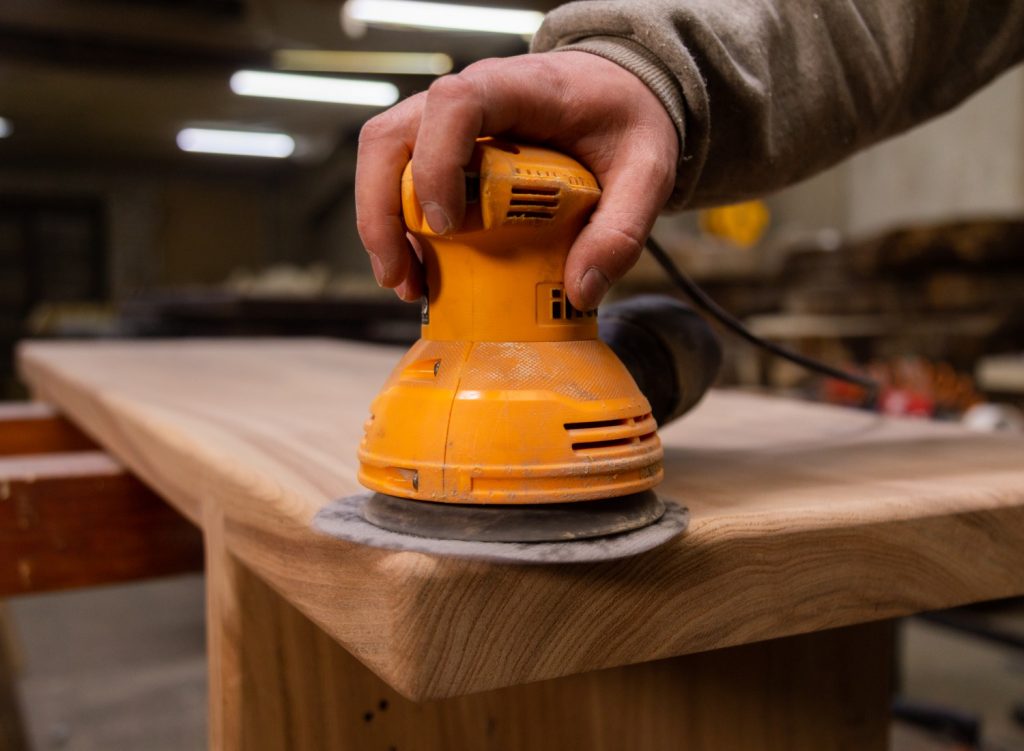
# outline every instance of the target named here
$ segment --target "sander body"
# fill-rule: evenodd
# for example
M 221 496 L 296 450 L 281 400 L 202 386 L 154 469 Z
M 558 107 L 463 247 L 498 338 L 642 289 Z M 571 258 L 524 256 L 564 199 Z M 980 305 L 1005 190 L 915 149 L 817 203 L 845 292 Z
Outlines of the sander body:
M 409 168 L 405 170 L 401 186 L 405 225 L 422 255 L 425 277 L 421 337 L 402 358 L 371 405 L 359 451 L 359 481 L 372 492 L 338 501 L 319 513 L 313 524 L 329 534 L 379 547 L 511 562 L 597 561 L 633 555 L 661 544 L 684 530 L 689 516 L 683 507 L 652 492 L 664 475 L 656 420 L 670 418 L 697 402 L 714 377 L 720 356 L 716 340 L 701 318 L 669 298 L 622 308 L 606 319 L 612 348 L 598 336 L 598 312 L 575 310 L 568 297 L 563 277 L 567 254 L 602 194 L 594 176 L 570 157 L 542 148 L 480 138 L 466 170 L 467 211 L 463 226 L 448 235 L 433 233 L 423 215 Z M 656 414 L 636 383 L 657 384 Z M 654 330 L 667 324 L 693 330 L 686 336 Z M 702 377 L 680 376 L 694 365 Z
M 467 214 L 461 230 L 445 237 L 432 232 L 424 219 L 408 168 L 401 184 L 406 225 L 422 252 L 426 279 L 421 338 L 402 358 L 372 405 L 359 453 L 359 482 L 376 492 L 426 502 L 468 504 L 552 504 L 618 497 L 649 490 L 662 479 L 662 450 L 649 403 L 617 356 L 598 337 L 597 312 L 575 310 L 564 288 L 563 270 L 569 249 L 601 194 L 594 177 L 573 159 L 539 148 L 484 141 L 478 145 L 469 171 Z

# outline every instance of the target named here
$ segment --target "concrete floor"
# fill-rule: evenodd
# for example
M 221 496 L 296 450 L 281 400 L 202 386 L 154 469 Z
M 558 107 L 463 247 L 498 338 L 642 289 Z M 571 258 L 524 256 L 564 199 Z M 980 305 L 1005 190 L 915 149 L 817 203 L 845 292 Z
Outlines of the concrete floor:
M 901 632 L 902 651 L 901 664 L 904 696 L 958 709 L 982 717 L 984 751 L 1024 751 L 1024 727 L 1012 721 L 1013 705 L 1024 705 L 1024 653 L 970 637 L 946 628 L 917 620 L 904 622 Z M 1017 631 L 1024 634 L 1024 614 L 1015 614 Z
M 35 751 L 105 751 L 127 749 L 138 751 L 178 751 L 204 748 L 206 735 L 206 684 L 202 577 L 188 576 L 154 582 L 12 600 L 9 610 L 21 663 L 20 689 L 25 719 Z M 984 716 L 985 751 L 1024 751 L 1024 728 L 1011 722 L 1013 703 L 1024 703 L 1024 655 L 926 623 L 911 621 L 902 624 L 902 669 L 905 695 Z M 901 725 L 893 729 L 893 751 L 951 751 L 956 747 Z M 1024 632 L 1023 613 L 1014 616 Z
M 137 751 L 180 751 L 206 748 L 206 682 L 203 577 L 188 576 L 135 585 L 98 588 L 62 594 L 13 599 L 9 610 L 21 659 L 21 690 L 23 714 L 34 751 L 106 751 L 126 749 Z

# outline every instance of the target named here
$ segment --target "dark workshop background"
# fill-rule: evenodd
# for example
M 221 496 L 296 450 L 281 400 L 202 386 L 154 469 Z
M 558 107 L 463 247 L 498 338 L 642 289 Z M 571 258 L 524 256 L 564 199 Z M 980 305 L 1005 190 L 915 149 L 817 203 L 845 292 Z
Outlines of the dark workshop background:
M 353 64 L 350 57 L 282 55 L 282 51 L 441 53 L 455 71 L 480 58 L 525 53 L 527 38 L 514 34 L 437 31 L 368 26 L 360 37 L 343 30 L 340 0 L 1 0 L 0 13 L 0 399 L 26 398 L 14 369 L 14 346 L 24 337 L 325 335 L 404 344 L 417 336 L 418 311 L 376 286 L 355 230 L 352 188 L 359 127 L 382 108 L 238 96 L 228 86 L 234 72 L 289 67 L 295 72 L 392 82 L 403 97 L 429 87 L 432 74 L 329 73 L 316 68 Z M 976 429 L 1024 431 L 1024 85 L 1024 70 L 1003 76 L 955 112 L 760 203 L 661 219 L 655 234 L 704 287 L 757 332 L 834 363 L 869 371 L 887 384 L 877 404 L 866 404 L 859 392 L 812 377 L 729 339 L 722 385 L 764 389 L 899 414 L 966 422 Z M 38 749 L 191 748 L 203 743 L 205 712 L 201 580 L 185 580 L 23 600 L 7 607 L 23 713 Z M 978 719 L 988 749 L 1024 749 L 1024 684 L 1024 616 L 1014 606 L 993 616 L 1017 642 L 1000 646 L 932 622 L 912 621 L 903 627 L 902 694 Z M 187 153 L 176 142 L 186 127 L 286 133 L 296 141 L 294 155 L 281 159 Z M 953 748 L 948 736 L 902 722 L 893 729 L 898 749 Z M 654 264 L 645 258 L 613 294 L 670 289 Z M 506 5 L 545 12 L 558 3 L 538 0 Z

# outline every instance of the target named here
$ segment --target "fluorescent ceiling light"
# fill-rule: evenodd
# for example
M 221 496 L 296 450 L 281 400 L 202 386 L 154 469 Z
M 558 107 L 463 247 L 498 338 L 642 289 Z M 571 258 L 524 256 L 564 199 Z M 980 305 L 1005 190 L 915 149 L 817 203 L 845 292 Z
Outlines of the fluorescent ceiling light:
M 6 118 L 0 117 L 0 138 L 5 138 L 9 136 L 13 133 L 13 127 L 11 121 Z
M 385 107 L 395 103 L 399 96 L 398 88 L 389 82 L 333 78 L 328 77 L 244 70 L 235 73 L 229 81 L 233 92 L 240 95 L 345 104 L 364 105 Z
M 349 0 L 342 6 L 342 24 L 349 32 L 360 33 L 364 25 L 376 25 L 501 33 L 529 36 L 536 32 L 545 15 L 539 11 L 428 2 L 420 2 L 416 0 Z
M 280 70 L 349 73 L 430 75 L 443 75 L 453 70 L 453 60 L 449 55 L 442 53 L 341 51 L 329 50 L 286 50 L 274 51 L 273 58 L 274 67 Z
M 180 131 L 177 136 L 177 144 L 183 150 L 189 152 L 272 158 L 287 158 L 295 151 L 295 142 L 293 138 L 283 133 L 194 128 L 187 128 Z

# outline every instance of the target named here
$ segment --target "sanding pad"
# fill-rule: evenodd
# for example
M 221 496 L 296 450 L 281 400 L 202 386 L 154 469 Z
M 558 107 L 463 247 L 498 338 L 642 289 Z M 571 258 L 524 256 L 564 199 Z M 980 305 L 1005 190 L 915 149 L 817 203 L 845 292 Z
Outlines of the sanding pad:
M 381 528 L 366 520 L 363 509 L 374 494 L 368 492 L 347 497 L 329 504 L 318 512 L 312 522 L 314 528 L 331 536 L 373 547 L 495 562 L 528 564 L 594 562 L 626 558 L 652 549 L 683 533 L 689 521 L 689 510 L 671 501 L 664 501 L 665 511 L 656 521 L 640 528 L 600 537 L 552 542 L 511 542 L 446 539 L 420 536 Z
M 395 532 L 430 538 L 494 542 L 556 542 L 608 536 L 638 529 L 656 522 L 665 512 L 665 503 L 653 490 L 600 500 L 532 505 L 528 504 L 464 504 L 417 501 L 379 493 L 373 493 L 361 508 L 364 518 L 376 526 Z

